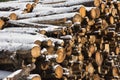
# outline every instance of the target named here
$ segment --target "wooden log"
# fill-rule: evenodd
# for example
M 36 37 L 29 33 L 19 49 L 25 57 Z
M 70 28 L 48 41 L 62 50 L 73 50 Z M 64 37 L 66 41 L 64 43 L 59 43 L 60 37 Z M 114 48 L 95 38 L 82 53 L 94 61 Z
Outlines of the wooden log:
M 86 67 L 86 72 L 87 72 L 91 75 L 89 76 L 93 76 L 95 70 L 92 64 L 93 63 L 89 63 Z
M 95 53 L 96 49 L 96 46 L 94 44 L 89 46 L 89 48 L 88 52 L 89 50 L 88 55 L 89 57 L 93 57 L 91 56 Z
M 62 19 L 50 20 L 40 21 L 37 23 L 44 24 L 49 24 L 54 25 L 65 24 L 65 22 L 68 20 L 66 18 L 62 18 Z
M 11 13 L 9 16 L 11 20 L 17 20 L 18 18 L 18 17 L 15 13 Z
M 27 13 L 32 12 L 32 11 L 35 6 L 29 3 L 27 4 L 26 5 L 26 9 L 24 9 L 23 13 Z
M 99 51 L 97 53 L 96 51 L 95 58 L 96 62 L 98 66 L 98 72 L 101 73 L 101 68 L 103 60 L 103 57 Z
M 64 7 L 73 6 L 74 5 L 86 3 L 86 4 L 92 2 L 94 1 L 92 0 L 86 0 L 82 1 L 76 0 L 78 1 L 67 1 L 63 3 L 55 4 L 51 5 L 54 7 Z M 49 4 L 49 6 L 50 6 L 50 5 Z M 84 5 L 85 5 L 85 4 L 84 4 Z
M 30 27 L 32 28 L 28 27 L 7 27 L 9 28 L 4 28 L 4 29 L 0 31 L 1 33 L 4 32 L 19 33 L 24 33 L 27 34 L 25 33 L 30 34 L 34 34 L 39 33 L 40 29 L 41 28 L 34 28 Z
M 119 46 L 116 46 L 115 51 L 115 52 L 118 56 L 120 54 L 120 50 Z
M 97 15 L 96 10 L 96 8 L 92 8 L 90 12 L 90 15 L 87 15 L 91 17 L 89 18 L 95 19 Z
M 6 51 L 11 52 L 9 53 L 16 52 L 18 54 L 29 54 L 33 57 L 35 58 L 40 56 L 40 51 L 41 53 L 40 48 L 38 45 L 33 44 L 29 44 L 15 43 L 11 43 L 3 42 L 1 43 L 0 44 L 1 47 L 0 51 L 4 50 L 3 51 L 3 52 Z
M 94 5 L 95 7 L 99 7 L 102 0 L 94 0 Z
M 34 3 L 38 3 L 40 1 L 38 0 L 34 0 Z
M 18 19 L 24 19 L 36 17 L 48 16 L 58 14 L 67 13 L 74 12 L 80 9 L 78 8 L 83 5 L 79 5 L 77 6 L 65 7 L 61 8 L 63 7 L 57 8 L 47 7 L 43 7 L 41 8 L 40 6 L 40 8 L 36 6 L 33 11 L 32 13 L 22 14 L 20 12 L 18 13 L 17 11 L 15 12 L 14 13 L 17 15 Z M 4 16 L 10 16 L 8 15 L 12 13 L 12 12 L 1 12 L 1 16 L 4 15 L 2 16 L 6 15 Z M 46 10 L 46 11 L 45 12 L 45 10 Z
M 56 53 L 58 56 L 56 59 L 57 64 L 58 63 L 62 63 L 66 57 L 66 55 L 64 51 L 64 48 L 60 48 L 62 47 L 58 48 L 58 51 L 57 49 Z
M 72 12 L 70 13 L 58 14 L 46 16 L 40 17 L 36 17 L 31 19 L 31 18 L 19 20 L 16 21 L 25 22 L 36 22 L 36 23 L 40 21 L 51 20 L 55 20 L 65 18 L 69 18 L 69 19 L 73 17 L 76 13 L 77 12 Z
M 41 3 L 46 4 L 56 4 L 66 2 L 65 0 L 46 0 L 44 1 L 40 1 Z
M 75 14 L 73 18 L 73 23 L 81 23 L 82 21 L 82 16 L 81 18 L 80 14 Z
M 42 41 L 41 46 L 42 47 L 47 47 L 52 46 L 53 42 L 49 39 L 49 40 Z
M 27 78 L 27 80 L 41 80 L 41 76 L 37 74 L 30 74 Z
M 118 80 L 120 77 L 119 73 L 118 68 L 114 67 L 112 69 L 112 74 L 114 78 L 115 76 Z
M 54 66 L 55 73 L 55 77 L 59 79 L 62 78 L 63 74 L 63 68 L 59 65 L 55 65 L 57 66 Z
M 5 24 L 5 23 L 1 18 L 0 20 L 0 29 L 2 29 Z
M 49 72 L 45 71 L 43 75 L 43 79 L 61 79 L 63 75 L 63 70 L 62 66 L 58 64 L 55 64 L 49 67 L 51 68 L 47 71 Z
M 81 6 L 79 10 L 79 12 L 82 18 L 84 18 L 86 15 L 86 8 L 83 6 Z
M 34 69 L 35 69 L 35 64 L 33 64 L 25 66 L 21 69 L 16 71 L 9 75 L 5 78 L 2 80 L 13 80 L 24 79 L 28 78 L 26 77 L 29 76 L 30 72 Z

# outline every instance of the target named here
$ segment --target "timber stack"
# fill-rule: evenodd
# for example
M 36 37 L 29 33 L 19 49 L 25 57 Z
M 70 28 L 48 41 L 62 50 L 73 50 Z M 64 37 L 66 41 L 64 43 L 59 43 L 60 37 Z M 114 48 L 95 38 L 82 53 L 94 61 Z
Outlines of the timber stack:
M 114 0 L 56 0 L 22 0 L 20 1 L 15 1 L 0 3 L 0 42 L 0 70 L 9 71 L 9 75 L 8 75 L 0 79 L 7 80 L 119 80 L 120 78 L 120 1 Z M 1 4 L 9 4 L 5 8 Z M 15 7 L 17 3 L 17 8 Z M 25 7 L 21 7 L 21 5 L 24 6 Z M 13 5 L 9 5 L 10 3 Z

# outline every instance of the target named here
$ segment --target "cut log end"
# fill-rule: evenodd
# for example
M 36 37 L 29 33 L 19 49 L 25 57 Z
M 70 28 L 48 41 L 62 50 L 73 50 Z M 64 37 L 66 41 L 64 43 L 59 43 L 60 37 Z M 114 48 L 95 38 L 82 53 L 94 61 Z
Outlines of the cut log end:
M 79 10 L 79 12 L 82 18 L 84 18 L 86 15 L 86 8 L 83 6 L 81 6 Z
M 99 7 L 101 2 L 101 0 L 94 0 L 94 5 L 95 7 Z
M 91 18 L 95 19 L 97 15 L 96 13 L 96 9 L 94 8 L 92 8 L 90 12 Z
M 46 31 L 44 30 L 40 30 L 39 33 L 45 35 L 46 33 Z
M 5 23 L 1 18 L 0 20 L 0 29 L 2 29 L 5 24 Z
M 110 16 L 110 24 L 114 24 L 114 17 L 112 16 Z
M 31 9 L 32 6 L 29 2 L 27 5 L 26 3 L 26 8 L 29 9 Z
M 37 74 L 31 74 L 28 78 L 27 76 L 27 80 L 41 80 L 41 77 Z
M 33 43 L 39 45 L 40 46 L 41 45 L 41 41 L 39 40 L 37 40 Z
M 82 16 L 81 18 L 80 14 L 75 14 L 75 16 L 73 18 L 73 23 L 77 23 L 75 22 L 79 23 L 77 22 L 81 23 L 82 21 Z
M 32 48 L 31 53 L 32 57 L 36 58 L 40 56 L 41 50 L 39 46 L 36 46 Z
M 37 76 L 35 77 L 34 77 L 30 80 L 41 80 L 41 78 Z
M 38 3 L 40 1 L 38 0 L 34 0 L 34 3 Z
M 17 16 L 15 13 L 11 13 L 9 16 L 11 20 L 17 20 L 18 17 Z
M 55 69 L 55 77 L 59 79 L 62 78 L 63 74 L 63 68 L 62 67 L 58 65 Z
M 64 53 L 64 49 L 63 48 L 59 48 L 56 53 L 57 53 L 58 57 L 56 59 L 57 64 L 58 63 L 62 63 L 64 60 L 66 56 Z

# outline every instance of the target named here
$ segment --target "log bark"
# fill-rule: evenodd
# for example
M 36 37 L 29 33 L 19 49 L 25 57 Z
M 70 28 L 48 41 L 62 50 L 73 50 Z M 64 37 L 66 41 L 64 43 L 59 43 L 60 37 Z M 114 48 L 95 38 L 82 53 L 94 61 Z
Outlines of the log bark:
M 1 44 L 0 42 L 0 47 L 1 47 L 0 51 L 3 51 L 3 53 L 7 51 L 9 52 L 7 53 L 11 53 L 10 54 L 15 52 L 17 54 L 24 54 L 22 55 L 27 54 L 31 55 L 30 56 L 35 58 L 40 56 L 40 47 L 38 45 L 32 44 L 28 44 L 16 43 L 12 43 L 2 42 Z
M 27 78 L 27 80 L 41 80 L 41 76 L 37 74 L 30 74 Z
M 35 69 L 35 64 L 32 64 L 30 65 L 25 66 L 21 69 L 16 71 L 9 75 L 5 78 L 2 80 L 13 80 L 26 79 L 29 75 L 32 70 Z
M 55 20 L 65 18 L 69 18 L 69 19 L 73 17 L 75 14 L 75 12 L 71 12 L 73 13 L 68 13 L 60 14 L 56 14 L 54 15 L 41 17 L 31 18 L 19 20 L 16 21 L 25 22 L 36 22 L 48 20 Z

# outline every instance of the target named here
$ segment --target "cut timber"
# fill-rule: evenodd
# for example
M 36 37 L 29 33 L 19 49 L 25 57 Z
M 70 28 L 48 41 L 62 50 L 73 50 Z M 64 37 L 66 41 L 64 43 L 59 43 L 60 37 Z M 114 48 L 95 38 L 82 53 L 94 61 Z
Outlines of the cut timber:
M 96 10 L 96 18 L 99 18 L 101 14 L 100 13 L 100 9 L 99 8 L 95 8 Z
M 1 18 L 0 20 L 0 29 L 2 29 L 5 24 L 5 23 Z
M 118 56 L 120 53 L 120 48 L 117 46 L 115 50 L 115 52 Z
M 17 20 L 18 17 L 17 16 L 15 13 L 11 13 L 9 16 L 11 20 Z
M 3 54 L 6 50 L 7 51 L 10 53 L 14 53 L 15 52 L 17 54 L 26 55 L 26 54 L 30 55 L 30 56 L 35 58 L 40 56 L 41 50 L 39 46 L 34 44 L 29 44 L 15 43 L 11 43 L 3 42 L 1 43 L 0 41 L 0 48 L 1 46 L 0 51 L 4 50 L 3 51 Z M 28 55 L 28 57 L 29 57 L 29 56 Z
M 40 75 L 36 74 L 30 74 L 27 78 L 27 80 L 41 80 L 41 79 Z
M 113 77 L 115 77 L 119 79 L 120 77 L 119 71 L 117 67 L 113 67 L 112 69 L 112 73 Z
M 65 22 L 68 20 L 66 18 L 62 18 L 62 19 L 50 20 L 40 21 L 37 23 L 44 24 L 50 24 L 54 25 L 65 24 Z
M 40 28 L 39 30 L 39 28 L 35 28 L 25 27 L 7 27 L 9 28 L 5 28 L 2 30 L 0 32 L 5 32 L 18 33 L 24 33 L 31 34 L 35 34 L 39 33 Z
M 41 46 L 41 47 L 45 47 L 52 46 L 52 42 L 53 43 L 50 39 L 48 40 L 42 41 Z
M 103 58 L 100 52 L 98 51 L 97 50 L 95 57 L 96 62 L 98 66 L 98 72 L 101 73 L 101 68 L 103 60 Z
M 30 12 L 32 7 L 33 6 L 29 3 L 27 4 L 26 5 L 27 11 Z
M 31 18 L 19 20 L 16 21 L 20 22 L 36 22 L 36 23 L 40 21 L 54 20 L 65 18 L 68 18 L 69 19 L 73 17 L 76 13 L 77 12 L 70 12 L 72 13 L 67 13 L 57 14 L 46 16 L 40 17 L 36 17 L 32 18 L 34 17 Z
M 40 56 L 41 50 L 40 52 L 40 47 L 36 46 L 32 48 L 31 53 L 32 57 L 36 58 Z
M 38 45 L 41 46 L 41 41 L 40 40 L 36 40 L 36 41 L 33 43 Z
M 96 50 L 96 48 L 92 43 L 89 47 L 89 49 L 88 56 L 91 57 L 92 57 L 92 56 Z
M 12 42 L 17 43 L 29 44 L 33 44 L 36 40 L 43 41 L 46 39 L 46 40 L 50 38 L 47 38 L 46 36 L 39 34 L 29 34 L 23 33 L 25 34 L 21 33 L 16 33 L 8 32 L 4 32 L 0 31 L 0 40 L 1 42 L 5 42 L 14 43 Z M 24 36 L 25 36 L 25 37 L 24 38 Z
M 79 12 L 82 18 L 85 18 L 87 14 L 87 12 L 91 12 L 89 11 L 94 7 L 88 7 L 82 6 L 79 8 Z
M 109 19 L 110 23 L 110 24 L 114 24 L 114 17 L 112 16 L 111 15 Z
M 79 12 L 82 18 L 84 18 L 86 15 L 86 8 L 83 6 L 81 6 L 79 10 Z
M 75 0 L 69 0 L 71 1 L 67 1 L 63 3 L 53 4 L 52 6 L 51 4 L 48 6 L 59 7 L 66 7 L 70 6 L 77 5 L 85 3 L 88 4 L 86 3 L 90 4 L 89 3 L 94 1 L 92 0 L 77 0 L 73 1 Z
M 64 60 L 66 56 L 66 54 L 64 52 L 64 48 L 62 48 L 60 47 L 56 52 L 56 53 L 58 56 L 56 59 L 57 64 L 58 63 L 62 63 Z
M 46 4 L 54 4 L 66 2 L 66 0 L 43 0 L 45 1 L 40 1 L 41 3 Z
M 38 3 L 40 1 L 38 0 L 34 0 L 35 3 Z
M 86 71 L 92 75 L 93 74 L 95 70 L 92 64 L 93 63 L 89 63 L 86 67 Z
M 93 19 L 95 19 L 97 15 L 96 10 L 96 8 L 92 8 L 90 12 L 90 17 Z
M 102 0 L 94 0 L 94 5 L 95 7 L 99 7 Z
M 5 78 L 2 80 L 13 80 L 26 79 L 29 75 L 32 70 L 35 69 L 36 65 L 35 67 L 35 64 L 32 63 L 32 64 L 25 66 L 26 65 L 22 66 L 22 69 L 16 71 L 9 75 Z
M 78 6 L 64 7 L 57 8 L 49 7 L 45 7 L 37 6 L 34 8 L 32 13 L 22 14 L 21 14 L 17 12 L 18 11 L 14 12 L 18 17 L 18 19 L 23 19 L 36 17 L 40 17 L 45 16 L 58 14 L 67 13 L 75 12 L 80 9 L 78 8 L 82 6 L 80 5 L 76 5 Z M 0 12 L 1 16 L 5 16 L 3 15 L 8 16 L 9 16 L 10 12 Z M 64 17 L 66 17 L 65 15 Z
M 63 69 L 60 65 L 56 65 L 55 67 L 54 65 L 55 77 L 59 79 L 62 78 L 63 74 Z
M 82 22 L 82 18 L 80 14 L 78 13 L 74 15 L 73 19 L 73 23 L 81 23 Z

